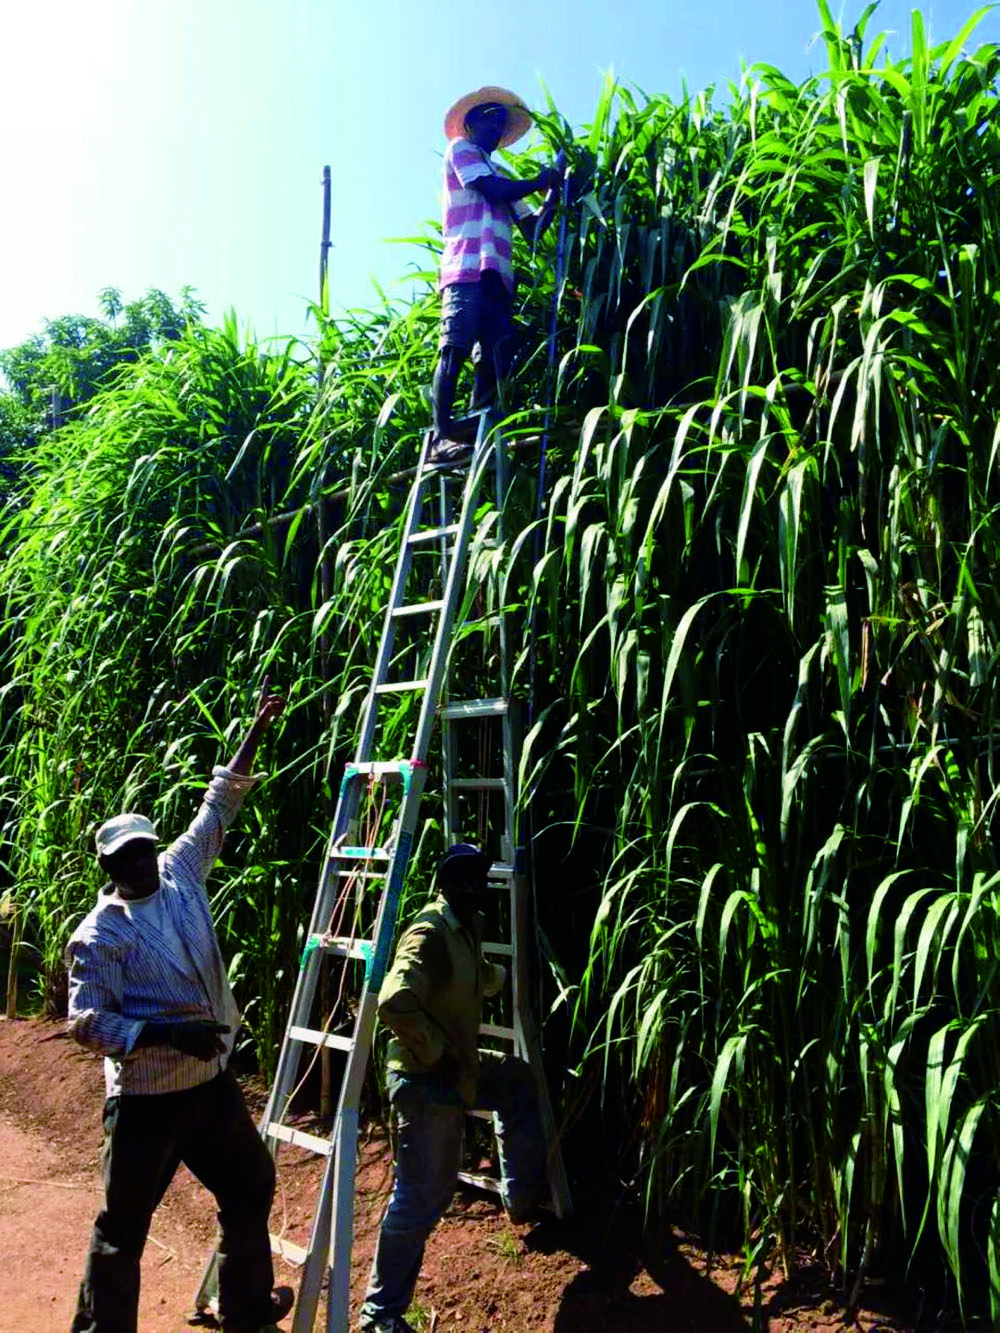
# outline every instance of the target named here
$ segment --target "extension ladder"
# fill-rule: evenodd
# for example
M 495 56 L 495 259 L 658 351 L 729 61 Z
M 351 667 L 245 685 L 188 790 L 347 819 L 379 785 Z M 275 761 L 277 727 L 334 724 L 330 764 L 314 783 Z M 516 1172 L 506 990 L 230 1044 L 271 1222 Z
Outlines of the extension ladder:
M 445 685 L 456 617 L 460 607 L 481 482 L 494 454 L 498 524 L 506 489 L 506 461 L 502 438 L 484 409 L 461 424 L 476 427 L 468 473 L 428 462 L 433 431 L 424 435 L 371 683 L 365 699 L 355 759 L 346 765 L 276 1075 L 259 1130 L 276 1156 L 280 1143 L 289 1143 L 325 1157 L 325 1166 L 307 1247 L 272 1234 L 272 1250 L 303 1268 L 291 1333 L 312 1333 L 323 1282 L 328 1277 L 327 1333 L 348 1333 L 359 1103 L 376 1021 L 377 996 L 389 962 L 399 902 L 413 843 L 435 715 L 442 719 L 446 841 L 458 839 L 465 802 L 501 798 L 501 857 L 489 878 L 509 907 L 491 918 L 507 922 L 501 939 L 482 948 L 509 961 L 512 1020 L 483 1024 L 483 1035 L 504 1043 L 532 1064 L 549 1144 L 550 1182 L 557 1214 L 569 1212 L 570 1200 L 535 1032 L 528 1014 L 525 952 L 527 897 L 524 857 L 515 847 L 516 785 L 516 727 L 511 704 L 503 607 L 497 609 L 501 696 L 439 704 Z M 338 1105 L 329 1139 L 287 1124 L 294 1099 L 321 1051 L 339 1053 L 344 1062 Z M 459 734 L 465 722 L 499 720 L 502 728 L 502 775 L 462 774 Z M 406 696 L 422 696 L 409 759 L 374 760 Z M 336 1002 L 320 1028 L 312 1025 L 323 958 L 340 959 L 344 970 Z M 197 1310 L 209 1313 L 216 1294 L 216 1256 L 212 1257 L 195 1300 Z M 429 524 L 423 517 L 432 483 L 438 485 L 438 514 Z M 359 972 L 358 998 L 344 992 L 349 968 Z M 462 1173 L 462 1179 L 485 1188 L 499 1187 L 488 1177 Z M 307 1050 L 312 1058 L 303 1076 L 300 1066 Z

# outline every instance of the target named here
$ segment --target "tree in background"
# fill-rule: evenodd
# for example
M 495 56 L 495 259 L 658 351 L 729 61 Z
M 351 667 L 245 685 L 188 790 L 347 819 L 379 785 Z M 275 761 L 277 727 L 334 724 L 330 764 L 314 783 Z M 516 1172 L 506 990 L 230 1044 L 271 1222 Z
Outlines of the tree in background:
M 118 289 L 109 286 L 98 293 L 104 318 L 70 315 L 45 321 L 44 331 L 0 353 L 0 369 L 10 389 L 1 399 L 12 396 L 27 415 L 28 432 L 60 423 L 71 409 L 87 403 L 117 365 L 133 363 L 147 350 L 166 341 L 178 340 L 188 323 L 198 323 L 205 309 L 191 287 L 183 287 L 178 306 L 159 289 L 150 289 L 143 298 L 125 304 Z

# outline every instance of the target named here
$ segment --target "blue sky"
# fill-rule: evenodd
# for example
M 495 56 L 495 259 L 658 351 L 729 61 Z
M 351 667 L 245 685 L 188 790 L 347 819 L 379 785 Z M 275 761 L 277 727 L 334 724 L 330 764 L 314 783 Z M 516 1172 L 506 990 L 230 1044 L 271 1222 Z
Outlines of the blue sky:
M 478 0 L 115 0 L 13 0 L 4 8 L 0 101 L 4 134 L 0 347 L 10 346 L 40 328 L 44 317 L 97 312 L 98 289 L 116 285 L 129 300 L 156 286 L 175 297 L 184 283 L 195 287 L 214 321 L 230 306 L 263 337 L 307 333 L 307 301 L 316 295 L 323 164 L 333 170 L 333 307 L 371 305 L 373 277 L 392 293 L 421 252 L 386 240 L 414 234 L 437 213 L 443 114 L 454 97 L 485 83 L 505 84 L 532 102 L 542 102 L 541 79 L 564 114 L 577 126 L 591 119 L 605 70 L 648 92 L 677 92 L 740 79 L 741 64 L 766 60 L 797 80 L 825 66 L 817 9 L 807 0 Z M 977 7 L 966 0 L 930 0 L 921 7 L 935 42 L 952 36 Z M 892 55 L 908 49 L 911 3 L 883 0 L 867 31 L 889 30 Z M 1000 9 L 984 17 L 972 45 L 1000 40 Z M 830 1 L 850 27 L 864 5 Z

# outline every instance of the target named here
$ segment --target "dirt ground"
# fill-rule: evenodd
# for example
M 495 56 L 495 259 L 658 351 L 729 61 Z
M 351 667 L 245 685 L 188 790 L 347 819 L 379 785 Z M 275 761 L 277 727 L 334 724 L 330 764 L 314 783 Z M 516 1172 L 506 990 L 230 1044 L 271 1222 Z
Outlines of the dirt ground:
M 491 1196 L 462 1190 L 430 1241 L 411 1319 L 419 1329 L 479 1333 L 547 1329 L 559 1333 L 727 1333 L 759 1327 L 776 1333 L 843 1328 L 839 1301 L 821 1272 L 806 1262 L 791 1282 L 768 1281 L 755 1319 L 753 1289 L 738 1292 L 739 1264 L 734 1258 L 716 1262 L 708 1275 L 703 1252 L 676 1232 L 652 1254 L 622 1212 L 584 1210 L 568 1221 L 511 1227 Z M 91 1222 L 100 1202 L 99 1156 L 103 1083 L 101 1061 L 68 1041 L 60 1024 L 38 1019 L 0 1025 L 0 1333 L 65 1330 L 70 1323 Z M 185 1328 L 204 1262 L 215 1240 L 211 1197 L 182 1169 L 156 1215 L 144 1259 L 139 1333 L 177 1333 Z M 365 1283 L 380 1213 L 391 1182 L 391 1162 L 384 1136 L 376 1132 L 364 1143 L 360 1167 L 352 1287 L 355 1311 Z M 282 1153 L 271 1227 L 304 1244 L 318 1187 L 318 1159 L 291 1149 Z M 912 1313 L 880 1313 L 866 1306 L 854 1326 L 869 1333 L 931 1328 Z M 296 1284 L 296 1270 L 279 1262 L 277 1281 Z

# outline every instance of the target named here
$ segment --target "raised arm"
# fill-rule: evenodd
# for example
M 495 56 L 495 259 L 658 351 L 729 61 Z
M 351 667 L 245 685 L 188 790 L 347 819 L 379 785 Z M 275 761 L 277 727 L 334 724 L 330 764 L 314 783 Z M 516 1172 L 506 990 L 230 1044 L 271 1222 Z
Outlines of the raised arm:
M 285 705 L 284 697 L 268 692 L 268 682 L 265 681 L 254 720 L 235 753 L 226 766 L 230 772 L 240 776 L 246 776 L 250 774 L 257 751 L 264 734 L 274 721 L 283 712 Z
M 226 767 L 216 769 L 200 809 L 186 832 L 168 847 L 166 854 L 166 863 L 181 867 L 196 879 L 204 880 L 221 850 L 225 831 L 237 813 L 245 795 L 254 784 L 252 766 L 263 735 L 284 709 L 285 701 L 281 696 L 269 693 L 266 681 L 254 720 Z

